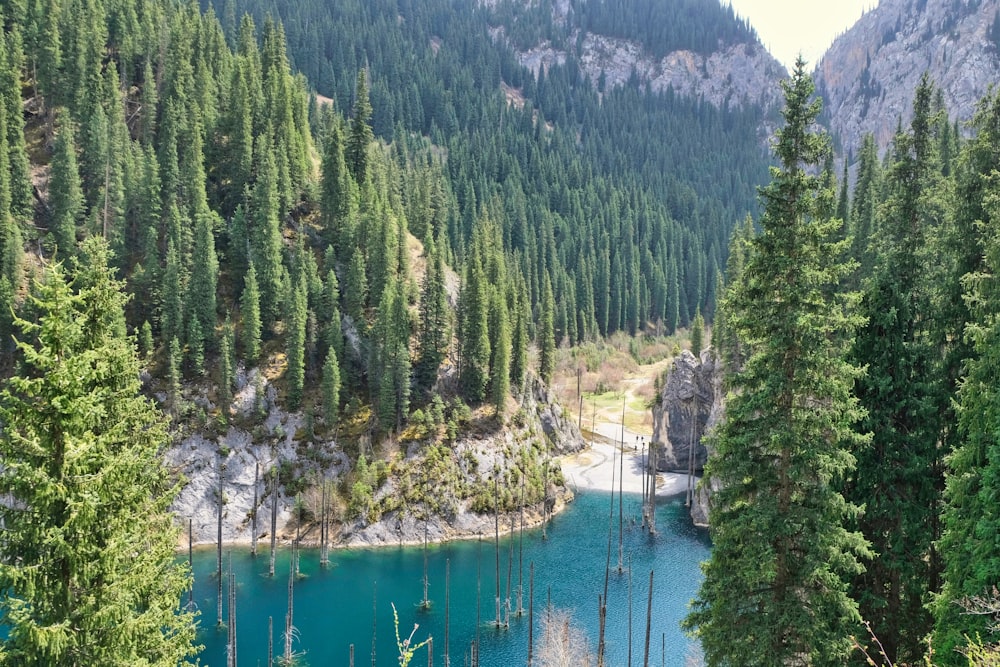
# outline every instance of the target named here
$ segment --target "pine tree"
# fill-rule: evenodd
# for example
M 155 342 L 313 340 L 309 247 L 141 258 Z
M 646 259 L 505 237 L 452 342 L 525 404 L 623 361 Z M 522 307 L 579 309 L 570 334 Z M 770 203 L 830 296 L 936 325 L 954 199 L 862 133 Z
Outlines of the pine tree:
M 323 396 L 323 416 L 327 426 L 331 427 L 337 423 L 339 416 L 340 390 L 341 386 L 340 369 L 336 352 L 331 348 L 327 355 L 323 368 L 322 388 Z
M 498 419 L 503 417 L 506 401 L 510 391 L 511 331 L 507 305 L 505 296 L 495 288 L 491 290 L 490 309 L 490 323 L 491 357 L 490 364 L 489 397 L 494 406 Z
M 556 346 L 554 324 L 554 316 L 555 306 L 551 282 L 547 273 L 545 274 L 540 316 L 539 347 L 540 351 L 539 376 L 547 385 L 551 380 L 555 367 L 555 354 Z
M 219 364 L 218 391 L 218 400 L 221 418 L 224 423 L 228 423 L 230 406 L 232 402 L 232 394 L 234 371 L 233 349 L 234 345 L 232 324 L 228 316 L 223 326 L 222 336 L 219 345 Z
M 344 238 L 343 225 L 349 212 L 349 201 L 350 191 L 347 168 L 344 156 L 339 122 L 331 115 L 325 139 L 322 166 L 321 195 L 320 201 L 324 238 L 338 249 L 349 244 L 350 239 Z
M 869 322 L 859 330 L 854 349 L 854 363 L 867 366 L 867 373 L 856 383 L 855 394 L 868 415 L 858 424 L 859 433 L 871 432 L 871 441 L 854 452 L 858 465 L 844 487 L 848 502 L 867 507 L 856 525 L 870 542 L 875 555 L 853 583 L 852 595 L 858 601 L 862 617 L 871 624 L 882 650 L 892 663 L 918 663 L 926 650 L 924 638 L 930 629 L 930 615 L 924 605 L 937 574 L 932 554 L 941 481 L 935 474 L 939 427 L 939 405 L 935 398 L 943 389 L 936 346 L 932 344 L 927 324 L 936 317 L 923 264 L 928 237 L 937 218 L 935 197 L 939 189 L 940 171 L 931 131 L 930 103 L 934 89 L 926 75 L 916 91 L 911 132 L 900 132 L 895 139 L 884 183 L 884 196 L 873 237 L 873 274 L 866 277 L 860 311 Z
M 195 231 L 192 261 L 192 271 L 188 289 L 191 317 L 198 320 L 199 327 L 203 335 L 203 340 L 214 340 L 214 333 L 216 322 L 216 296 L 219 268 L 219 264 L 216 252 L 213 225 L 214 215 L 206 210 L 195 217 Z
M 428 235 L 425 245 L 425 253 L 427 257 L 427 266 L 421 289 L 419 313 L 419 337 L 417 359 L 414 371 L 416 385 L 426 390 L 432 389 L 437 380 L 438 370 L 445 357 L 450 337 L 448 317 L 448 310 L 443 261 L 432 236 Z
M 281 288 L 282 270 L 280 216 L 278 173 L 273 152 L 267 142 L 267 138 L 262 135 L 258 139 L 255 155 L 258 176 L 254 186 L 251 207 L 252 223 L 249 236 L 251 260 L 257 269 L 260 292 L 260 309 L 262 325 L 270 328 L 281 314 L 281 298 L 284 293 Z
M 523 275 L 518 272 L 515 278 L 515 304 L 513 316 L 514 321 L 512 335 L 512 348 L 510 366 L 510 382 L 515 391 L 520 393 L 523 389 L 527 371 L 528 361 L 528 344 L 529 340 L 528 329 L 530 322 L 530 308 L 528 302 L 527 288 L 524 282 Z
M 355 97 L 349 134 L 345 149 L 345 158 L 347 166 L 357 183 L 362 183 L 368 178 L 368 148 L 374 137 L 370 123 L 372 112 L 365 70 L 361 69 L 358 73 L 355 92 Z
M 307 289 L 304 278 L 300 277 L 291 294 L 288 295 L 289 311 L 286 335 L 288 368 L 287 373 L 289 407 L 294 410 L 300 407 L 303 393 L 305 377 L 305 346 L 307 315 Z
M 83 218 L 84 198 L 77 163 L 73 126 L 68 113 L 65 109 L 55 111 L 58 120 L 55 146 L 51 164 L 50 187 L 50 206 L 52 214 L 50 227 L 51 243 L 58 251 L 57 257 L 71 257 L 76 251 L 77 228 Z
M 459 379 L 463 396 L 467 401 L 477 403 L 483 401 L 489 376 L 489 363 L 491 351 L 491 342 L 489 338 L 488 317 L 489 294 L 479 257 L 475 254 L 466 267 L 461 296 L 460 309 L 461 334 L 459 338 L 460 352 Z
M 22 665 L 137 664 L 175 666 L 194 657 L 195 626 L 192 614 L 178 609 L 191 575 L 175 559 L 177 532 L 168 509 L 174 488 L 159 456 L 169 437 L 163 418 L 139 392 L 139 368 L 132 342 L 115 334 L 108 321 L 123 320 L 124 296 L 107 266 L 91 266 L 74 291 L 59 265 L 51 266 L 35 294 L 36 321 L 19 321 L 20 373 L 8 381 L 0 399 L 0 417 L 5 425 L 0 440 L 4 465 L 0 485 L 9 502 L 0 509 L 5 528 L 0 576 L 5 593 L 0 604 L 8 634 L 4 643 L 5 661 Z
M 859 318 L 849 315 L 857 295 L 835 294 L 835 287 L 850 267 L 839 263 L 843 248 L 832 242 L 839 223 L 817 215 L 833 197 L 807 169 L 822 163 L 828 139 L 812 130 L 821 103 L 811 100 L 814 88 L 800 58 L 790 81 L 785 82 L 785 126 L 778 132 L 776 151 L 781 166 L 772 172 L 772 183 L 763 189 L 764 214 L 741 285 L 736 286 L 729 303 L 736 332 L 752 352 L 743 370 L 729 378 L 733 391 L 727 404 L 727 418 L 716 433 L 715 451 L 707 471 L 722 487 L 713 497 L 711 513 L 713 552 L 704 568 L 705 578 L 685 625 L 698 633 L 709 665 L 843 664 L 860 616 L 842 578 L 860 572 L 857 556 L 867 551 L 862 537 L 845 529 L 843 524 L 858 511 L 834 490 L 833 483 L 852 468 L 853 458 L 843 447 L 861 440 L 850 428 L 861 414 L 850 392 L 858 371 L 844 360 Z
M 933 640 L 936 661 L 948 666 L 966 665 L 966 659 L 958 652 L 979 635 L 984 642 L 995 641 L 992 616 L 968 614 L 963 607 L 971 598 L 994 595 L 1000 572 L 997 556 L 998 531 L 996 499 L 1000 485 L 1000 458 L 997 445 L 998 396 L 997 355 L 1000 350 L 1000 296 L 997 289 L 1000 264 L 998 185 L 995 176 L 997 156 L 1000 152 L 1000 95 L 995 91 L 982 100 L 972 123 L 978 134 L 964 149 L 958 171 L 957 213 L 952 227 L 941 234 L 940 242 L 952 255 L 953 267 L 939 297 L 946 298 L 941 338 L 960 340 L 951 335 L 965 319 L 964 340 L 972 345 L 971 351 L 953 343 L 947 350 L 945 371 L 964 358 L 963 379 L 958 391 L 957 438 L 947 463 L 943 533 L 937 545 L 944 566 L 943 587 L 934 601 L 935 625 Z M 965 289 L 964 298 L 956 298 L 957 274 L 962 276 L 961 284 Z
M 696 311 L 692 324 L 691 331 L 691 351 L 696 357 L 700 357 L 701 352 L 704 346 L 704 321 L 699 307 Z
M 349 265 L 345 283 L 345 293 L 344 300 L 345 314 L 352 318 L 356 327 L 362 332 L 365 327 L 365 311 L 369 290 L 363 255 L 361 248 L 355 248 Z
M 262 325 L 260 315 L 260 301 L 259 290 L 254 266 L 251 262 L 245 278 L 245 286 L 240 302 L 240 311 L 243 327 L 243 350 L 246 361 L 251 364 L 257 361 L 260 351 Z

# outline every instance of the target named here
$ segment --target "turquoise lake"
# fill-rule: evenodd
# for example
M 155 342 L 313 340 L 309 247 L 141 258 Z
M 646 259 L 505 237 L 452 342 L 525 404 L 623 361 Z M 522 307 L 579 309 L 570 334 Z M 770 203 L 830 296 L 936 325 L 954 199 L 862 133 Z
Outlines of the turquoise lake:
M 525 665 L 527 660 L 529 563 L 534 562 L 535 643 L 540 637 L 540 620 L 549 597 L 554 608 L 569 611 L 573 624 L 586 633 L 592 653 L 596 653 L 598 633 L 598 595 L 603 593 L 611 496 L 607 493 L 582 491 L 568 508 L 549 523 L 544 540 L 541 528 L 523 531 L 524 617 L 512 615 L 508 629 L 495 629 L 495 548 L 492 533 L 481 539 L 428 546 L 431 610 L 420 610 L 424 557 L 422 547 L 332 550 L 330 567 L 320 568 L 318 549 L 303 549 L 300 556 L 301 577 L 295 583 L 294 651 L 303 653 L 303 663 L 313 666 L 348 666 L 350 645 L 354 644 L 355 666 L 372 666 L 372 633 L 375 620 L 375 666 L 398 666 L 391 602 L 396 605 L 404 638 L 417 622 L 416 641 L 434 635 L 434 665 L 444 665 L 446 559 L 450 562 L 450 665 L 463 666 L 477 631 L 477 570 L 481 564 L 480 613 L 480 666 L 489 667 Z M 632 665 L 642 665 L 649 575 L 654 570 L 650 665 L 681 666 L 688 655 L 697 655 L 697 645 L 678 628 L 702 579 L 699 563 L 709 555 L 708 533 L 692 526 L 680 496 L 657 501 L 656 536 L 649 536 L 640 526 L 641 496 L 625 496 L 624 550 L 626 567 L 631 562 L 632 612 Z M 267 666 L 268 616 L 273 617 L 275 654 L 282 652 L 290 550 L 279 550 L 275 578 L 268 577 L 267 542 L 255 560 L 245 548 L 230 551 L 236 580 L 238 664 Z M 204 645 L 200 662 L 214 667 L 226 665 L 226 629 L 216 629 L 215 550 L 198 550 L 194 559 L 194 599 L 201 612 L 199 642 Z M 629 575 L 617 573 L 618 509 L 615 501 L 611 572 L 608 587 L 607 666 L 628 666 Z M 506 597 L 510 537 L 501 537 L 501 596 Z M 512 605 L 516 607 L 519 537 L 514 533 Z M 426 647 L 415 654 L 411 667 L 427 665 Z M 374 597 L 378 617 L 373 619 Z

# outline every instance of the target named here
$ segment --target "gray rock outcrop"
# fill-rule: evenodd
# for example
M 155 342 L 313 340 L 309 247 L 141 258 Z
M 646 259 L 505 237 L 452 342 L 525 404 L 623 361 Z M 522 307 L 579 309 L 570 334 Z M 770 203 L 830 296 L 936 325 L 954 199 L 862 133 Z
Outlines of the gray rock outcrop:
M 719 108 L 729 105 L 759 105 L 766 110 L 780 107 L 782 98 L 777 82 L 787 75 L 784 67 L 758 42 L 727 45 L 706 56 L 689 50 L 676 50 L 659 59 L 643 49 L 642 45 L 635 41 L 585 31 L 573 27 L 574 18 L 572 5 L 568 2 L 554 2 L 552 6 L 553 18 L 557 25 L 570 26 L 570 33 L 565 43 L 575 45 L 575 56 L 583 73 L 595 84 L 603 77 L 607 87 L 623 86 L 634 76 L 656 93 L 670 89 L 680 95 L 701 99 Z M 537 75 L 540 70 L 565 64 L 570 54 L 546 41 L 517 53 L 520 63 Z M 498 27 L 492 30 L 493 39 L 505 40 L 504 28 Z
M 841 138 L 844 153 L 857 155 L 864 134 L 871 132 L 882 151 L 890 144 L 900 118 L 905 126 L 911 119 L 914 92 L 925 70 L 942 92 L 949 117 L 964 122 L 972 117 L 977 102 L 1000 77 L 1000 50 L 990 37 L 991 26 L 1000 8 L 1000 0 L 881 0 L 876 8 L 863 15 L 853 27 L 837 38 L 819 62 L 815 75 L 818 92 L 823 96 L 832 131 Z
M 702 470 L 709 454 L 701 439 L 714 424 L 711 420 L 715 399 L 713 380 L 716 365 L 713 357 L 707 352 L 702 359 L 696 358 L 690 351 L 684 350 L 675 360 L 669 372 L 659 398 L 659 404 L 653 408 L 653 442 L 662 446 L 657 463 L 657 470 L 684 473 L 693 467 L 696 474 Z
M 724 417 L 724 395 L 722 387 L 722 369 L 711 350 L 704 351 L 699 359 L 686 350 L 674 361 L 660 395 L 658 404 L 653 408 L 653 441 L 662 447 L 657 470 L 686 473 L 693 462 L 695 475 L 701 473 L 710 453 L 705 438 Z M 690 512 L 694 523 L 699 526 L 707 526 L 709 505 L 712 492 L 718 488 L 716 481 L 703 478 L 696 489 Z

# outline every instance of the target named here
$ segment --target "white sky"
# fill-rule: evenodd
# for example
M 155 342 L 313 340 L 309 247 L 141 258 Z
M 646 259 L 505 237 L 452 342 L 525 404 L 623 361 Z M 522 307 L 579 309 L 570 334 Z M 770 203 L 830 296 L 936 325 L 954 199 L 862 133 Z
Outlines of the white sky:
M 807 71 L 811 71 L 834 38 L 852 26 L 863 13 L 877 5 L 878 0 L 722 0 L 726 3 L 731 4 L 738 15 L 748 19 L 757 32 L 764 46 L 790 71 L 800 50 L 807 63 Z

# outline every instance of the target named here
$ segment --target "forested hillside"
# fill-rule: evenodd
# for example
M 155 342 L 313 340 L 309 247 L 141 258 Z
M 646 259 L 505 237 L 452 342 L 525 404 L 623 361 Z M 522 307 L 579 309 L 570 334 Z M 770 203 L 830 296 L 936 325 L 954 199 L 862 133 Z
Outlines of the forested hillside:
M 879 160 L 875 136 L 864 137 L 853 193 L 829 173 L 830 139 L 813 124 L 821 104 L 801 63 L 785 88 L 788 107 L 776 148 L 783 165 L 763 192 L 766 204 L 758 233 L 749 225 L 735 234 L 713 339 L 727 368 L 728 395 L 725 419 L 711 442 L 716 449 L 705 469 L 718 491 L 712 500 L 713 552 L 702 588 L 687 623 L 699 633 L 709 664 L 785 664 L 805 659 L 811 664 L 996 666 L 998 605 L 997 474 L 997 322 L 997 160 L 1000 155 L 1000 99 L 994 91 L 979 102 L 967 142 L 958 138 L 935 83 L 925 74 L 914 93 L 911 123 L 898 126 L 884 160 Z
M 667 331 L 688 324 L 698 308 L 711 314 L 717 271 L 724 263 L 729 229 L 756 206 L 755 187 L 766 178 L 766 153 L 759 129 L 764 111 L 753 107 L 724 109 L 668 92 L 652 93 L 638 81 L 617 89 L 591 84 L 574 59 L 534 76 L 519 65 L 510 44 L 491 37 L 503 25 L 524 41 L 542 36 L 565 40 L 567 32 L 553 23 L 551 3 L 500 2 L 488 10 L 472 2 L 266 2 L 232 0 L 224 5 L 224 25 L 235 26 L 235 17 L 247 10 L 260 21 L 269 14 L 280 17 L 287 30 L 290 58 L 322 95 L 333 97 L 338 110 L 352 107 L 355 72 L 366 67 L 370 78 L 374 133 L 388 141 L 406 132 L 417 132 L 447 151 L 447 175 L 460 212 L 447 234 L 446 256 L 461 264 L 478 211 L 492 200 L 505 249 L 518 257 L 534 310 L 541 301 L 544 271 L 550 273 L 555 297 L 557 340 L 577 341 L 618 330 L 634 332 L 649 323 L 662 322 Z M 705 49 L 712 43 L 753 38 L 751 31 L 712 1 L 636 7 L 636 18 L 654 10 L 671 12 L 670 30 L 678 44 Z M 578 3 L 577 11 L 591 25 L 649 42 L 661 39 L 646 20 L 618 24 L 606 3 Z

